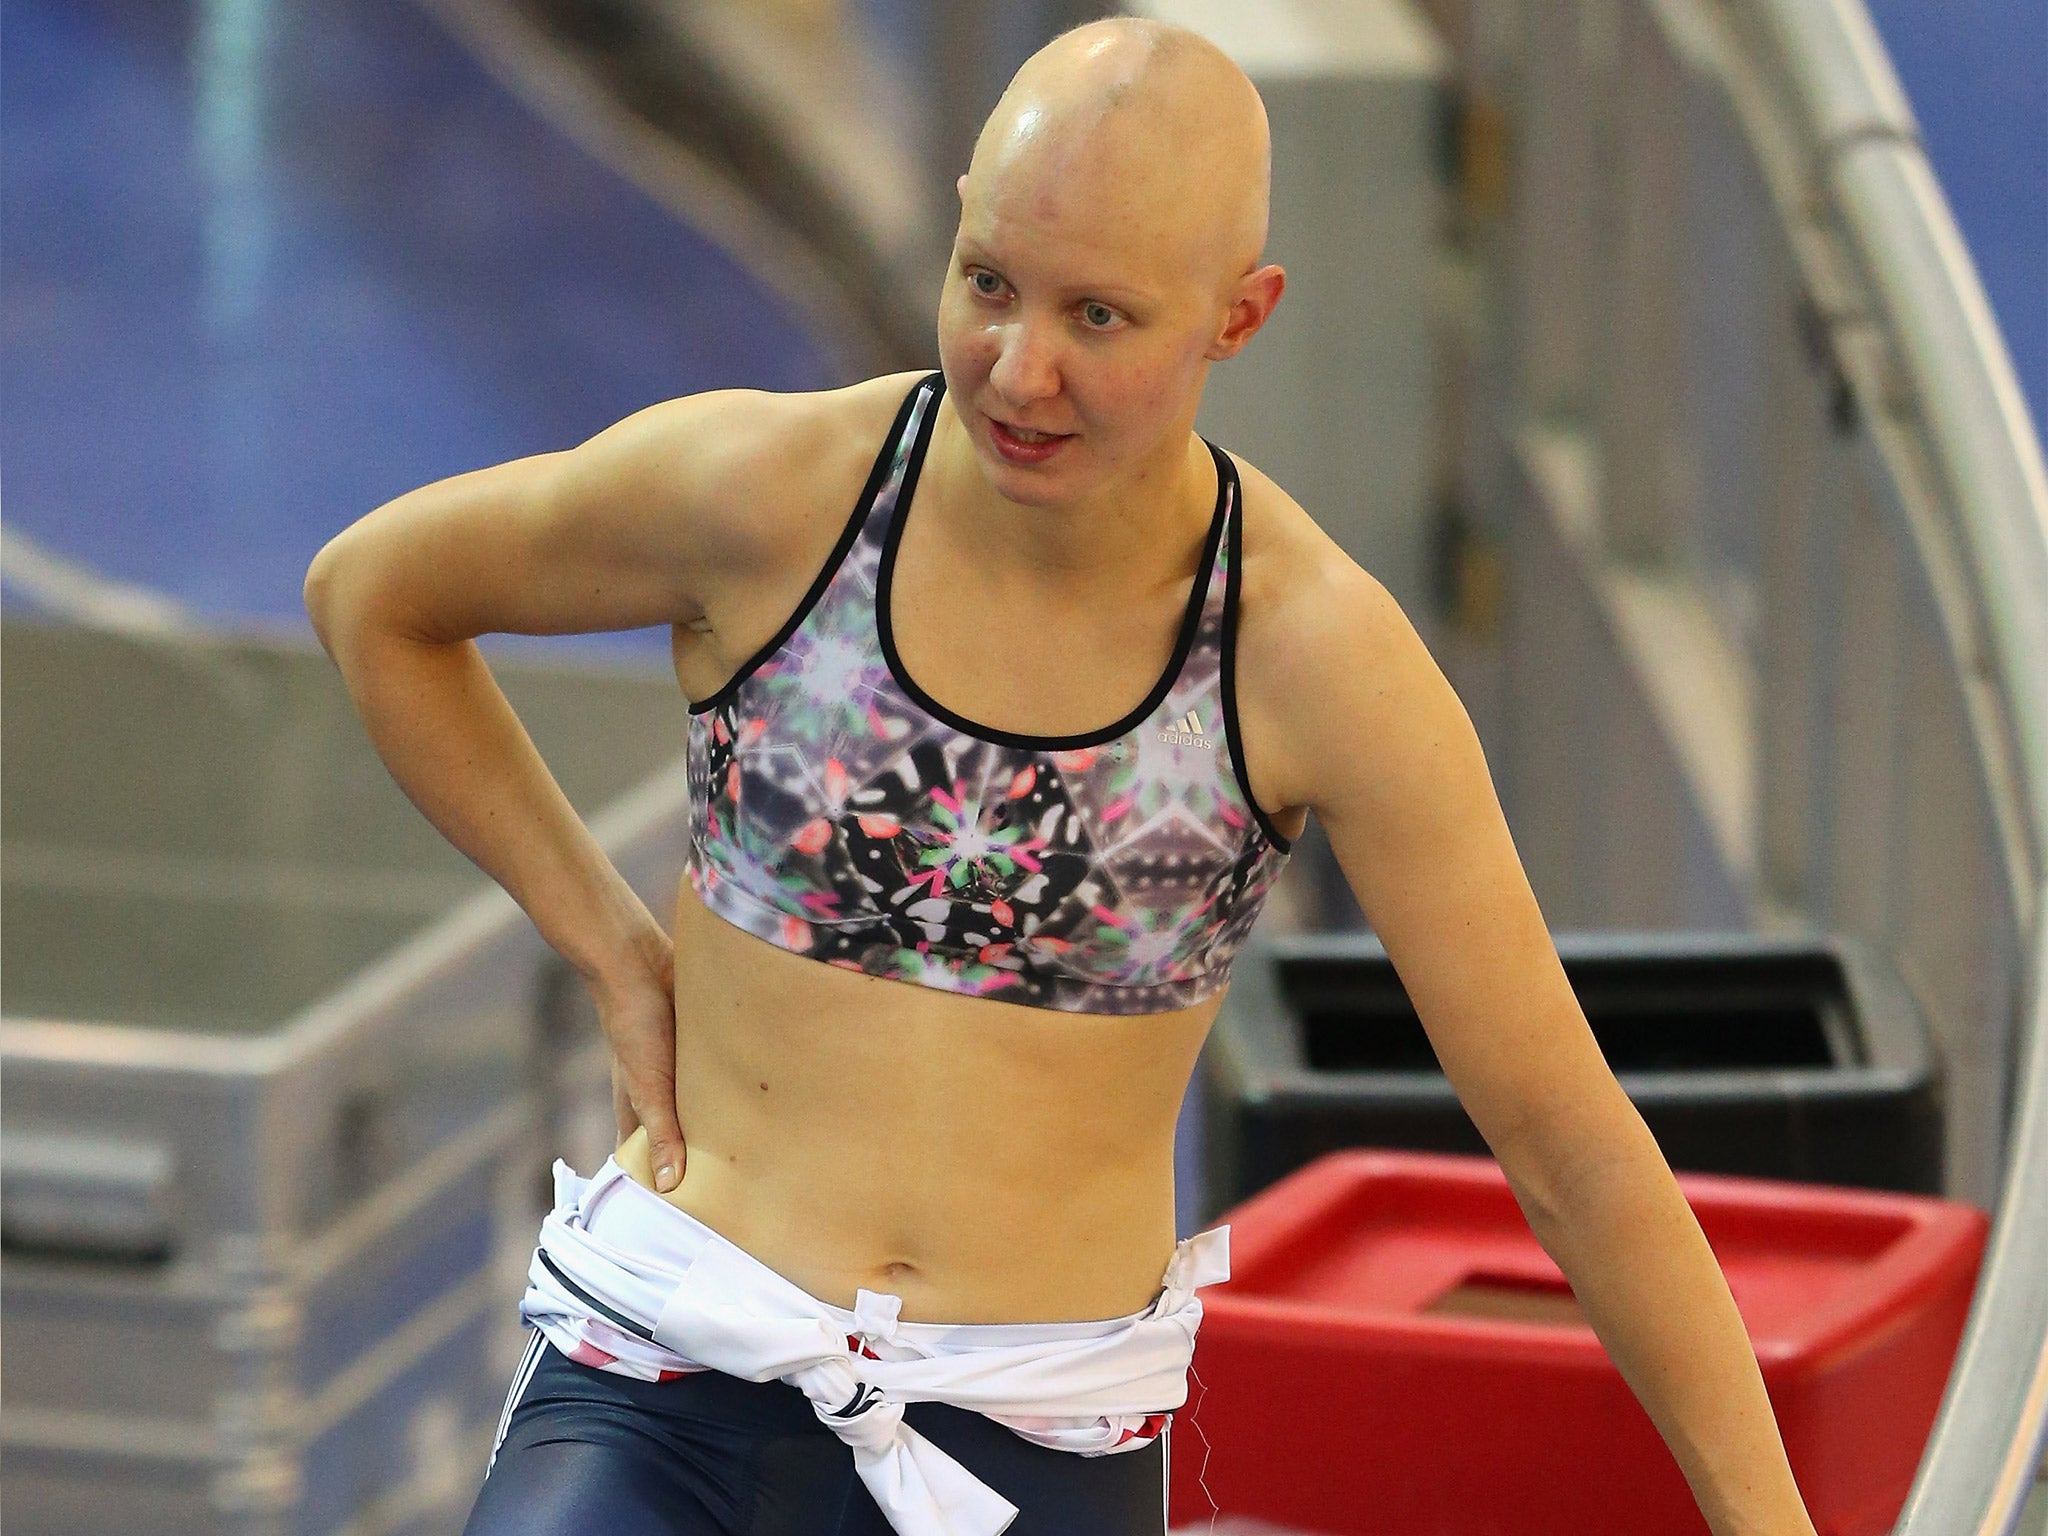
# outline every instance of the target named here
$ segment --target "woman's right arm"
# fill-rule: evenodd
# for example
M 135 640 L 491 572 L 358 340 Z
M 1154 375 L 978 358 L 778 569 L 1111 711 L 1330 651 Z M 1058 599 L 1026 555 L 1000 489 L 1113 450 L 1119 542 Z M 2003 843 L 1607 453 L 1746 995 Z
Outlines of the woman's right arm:
M 672 940 L 610 862 L 566 799 L 488 670 L 474 639 L 484 633 L 562 634 L 692 622 L 722 584 L 751 579 L 773 557 L 771 532 L 730 509 L 760 507 L 746 482 L 771 460 L 795 402 L 752 392 L 726 392 L 668 402 L 637 414 L 573 450 L 523 459 L 434 482 L 377 508 L 334 538 L 312 561 L 303 590 L 308 612 L 386 765 L 409 798 L 452 842 L 507 890 L 591 988 L 634 1112 L 649 1133 L 658 1186 L 671 1189 L 683 1172 L 684 1140 L 676 1118 Z

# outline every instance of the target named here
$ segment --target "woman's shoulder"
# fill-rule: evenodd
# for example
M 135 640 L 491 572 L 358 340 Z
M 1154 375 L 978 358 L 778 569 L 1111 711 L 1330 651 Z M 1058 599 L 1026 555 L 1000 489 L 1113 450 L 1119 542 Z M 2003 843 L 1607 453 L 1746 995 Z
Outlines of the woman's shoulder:
M 907 393 L 925 375 L 915 372 L 884 375 L 829 389 L 798 392 L 732 389 L 674 399 L 648 412 L 651 442 L 672 451 L 683 448 L 696 462 L 696 473 L 703 479 L 758 493 L 791 488 L 781 483 L 829 475 L 841 460 L 860 463 L 862 475 Z
M 1238 452 L 1230 452 L 1243 492 L 1240 598 L 1246 624 L 1294 622 L 1321 606 L 1318 598 L 1334 583 L 1341 585 L 1372 578 L 1354 563 L 1296 499 Z
M 1300 726 L 1362 677 L 1385 679 L 1431 665 L 1413 626 L 1385 586 L 1353 560 L 1290 494 L 1234 452 L 1243 489 L 1243 547 L 1236 646 L 1237 706 L 1245 724 L 1254 782 L 1283 806 L 1308 805 L 1316 783 L 1316 751 L 1307 749 Z
M 729 568 L 750 580 L 790 559 L 803 560 L 821 537 L 828 546 L 866 476 L 901 403 L 922 374 L 906 373 L 876 377 L 832 389 L 804 392 L 728 389 L 678 397 L 640 411 L 577 450 L 593 482 L 601 482 L 612 498 L 657 521 L 688 528 L 691 550 L 717 568 Z

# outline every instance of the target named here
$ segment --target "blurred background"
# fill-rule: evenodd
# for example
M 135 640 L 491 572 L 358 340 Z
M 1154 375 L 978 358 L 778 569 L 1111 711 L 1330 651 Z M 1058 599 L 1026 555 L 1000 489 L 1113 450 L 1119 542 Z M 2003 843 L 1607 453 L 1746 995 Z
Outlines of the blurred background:
M 1108 6 L 1036 0 L 8 0 L 0 86 L 0 1514 L 20 1532 L 443 1533 L 461 1529 L 519 1342 L 515 1307 L 554 1155 L 591 1169 L 610 1148 L 607 1065 L 581 985 L 389 781 L 302 612 L 299 584 L 320 545 L 373 506 L 428 480 L 573 443 L 657 399 L 724 386 L 803 390 L 936 362 L 931 328 L 961 168 L 1002 83 L 1037 45 Z M 1752 1331 L 1822 1533 L 2048 1531 L 2039 1459 L 2048 1409 L 2048 495 L 2035 423 L 2048 391 L 2048 12 L 2027 0 L 1148 0 L 1128 8 L 1202 29 L 1260 84 L 1276 137 L 1272 256 L 1290 270 L 1289 298 L 1249 352 L 1214 373 L 1200 427 L 1284 484 L 1414 616 L 1477 723 L 1521 852 L 1603 1049 L 1680 1172 L 1741 1179 L 1708 1228 Z M 1245 960 L 1182 1117 L 1181 1230 L 1197 1229 L 1349 1147 L 1420 1159 L 1484 1153 L 1313 826 Z M 658 630 L 554 639 L 487 637 L 485 654 L 563 787 L 655 911 L 667 911 L 682 862 L 684 705 Z M 1411 1479 L 1407 1515 L 1299 1446 L 1257 1468 L 1251 1417 L 1199 1489 L 1175 1467 L 1174 1522 L 1299 1531 L 1700 1530 L 1673 1468 L 1626 1397 L 1600 1407 L 1630 1446 L 1587 1471 L 1607 1524 L 1550 1487 L 1502 1527 L 1458 1480 Z M 1522 1370 L 1544 1338 L 1591 1340 L 1574 1309 L 1509 1305 L 1423 1205 L 1378 1204 L 1302 1241 L 1437 1243 L 1445 1282 L 1412 1304 Z M 1567 1462 L 1527 1414 L 1439 1427 L 1441 1465 L 1498 1428 L 1532 1457 Z M 1361 1363 L 1331 1455 L 1399 1410 Z M 1216 1354 L 1213 1380 L 1276 1381 L 1256 1350 Z M 1382 1321 L 1403 1307 L 1358 1279 L 1342 1303 Z

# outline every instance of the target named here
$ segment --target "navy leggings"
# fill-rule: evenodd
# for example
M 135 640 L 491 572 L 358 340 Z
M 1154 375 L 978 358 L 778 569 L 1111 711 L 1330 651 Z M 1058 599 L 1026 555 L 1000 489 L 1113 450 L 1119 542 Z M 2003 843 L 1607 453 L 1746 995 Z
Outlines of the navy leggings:
M 464 1531 L 469 1536 L 893 1536 L 855 1471 L 851 1450 L 818 1420 L 807 1397 L 785 1381 L 749 1382 L 710 1370 L 655 1384 L 579 1365 L 534 1335 L 516 1376 L 495 1458 Z M 939 1402 L 907 1405 L 905 1420 L 1020 1510 L 1004 1536 L 1160 1536 L 1165 1530 L 1166 1435 L 1138 1451 L 1089 1458 L 1036 1445 L 980 1414 Z

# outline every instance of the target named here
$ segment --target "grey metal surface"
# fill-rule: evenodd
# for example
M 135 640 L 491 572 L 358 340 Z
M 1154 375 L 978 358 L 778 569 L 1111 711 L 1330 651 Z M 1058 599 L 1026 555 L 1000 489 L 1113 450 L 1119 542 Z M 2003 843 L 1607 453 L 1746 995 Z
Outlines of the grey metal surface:
M 2008 1169 L 1968 1323 L 1943 1404 L 1897 1530 L 1904 1536 L 2013 1536 L 2048 1445 L 2048 987 L 2044 987 L 2044 960 L 2048 960 L 2048 886 L 2037 895 L 2032 971 L 2017 1089 L 2019 1105 L 2008 1150 Z
M 2031 1491 L 2015 1528 L 2019 1536 L 2048 1536 L 2048 1457 L 2044 1457 L 2037 1466 Z
M 417 1166 L 398 1173 L 330 1232 L 262 1270 L 171 1270 L 11 1253 L 0 1330 L 9 1360 L 0 1454 L 9 1517 L 24 1527 L 55 1536 L 125 1530 L 177 1533 L 339 1532 L 376 1507 L 415 1506 L 425 1529 L 448 1530 L 459 1518 L 481 1470 L 475 1442 L 493 1420 L 512 1298 L 504 1249 L 533 1225 L 518 1173 L 531 1159 L 531 1115 L 516 1101 Z
M 1874 401 L 1895 413 L 1927 461 L 1923 467 L 1968 561 L 1973 612 L 1955 618 L 1984 650 L 1981 660 L 2001 696 L 2021 783 L 2017 797 L 2036 873 L 2048 857 L 2048 603 L 2048 479 L 2036 430 L 1977 276 L 1924 152 L 1902 90 L 1860 0 L 1754 0 L 1728 9 L 1749 21 L 1746 31 L 1777 50 L 1750 60 L 1798 123 L 1809 163 L 1808 191 L 1863 290 L 1866 311 L 1832 317 L 1840 326 L 1874 330 L 1888 353 L 1890 388 Z
M 378 762 L 331 661 L 308 644 L 181 635 L 152 641 L 10 623 L 1 638 L 7 923 L 0 997 L 0 1221 L 6 1240 L 5 1406 L 0 1432 L 9 1516 L 30 1529 L 352 1533 L 445 1530 L 481 1475 L 477 1440 L 493 1421 L 545 1159 L 539 1117 L 566 1042 L 548 1038 L 541 1015 L 548 950 L 516 905 L 433 831 Z M 669 675 L 495 658 L 494 672 L 558 780 L 624 874 L 657 912 L 672 901 L 683 847 L 682 698 Z

